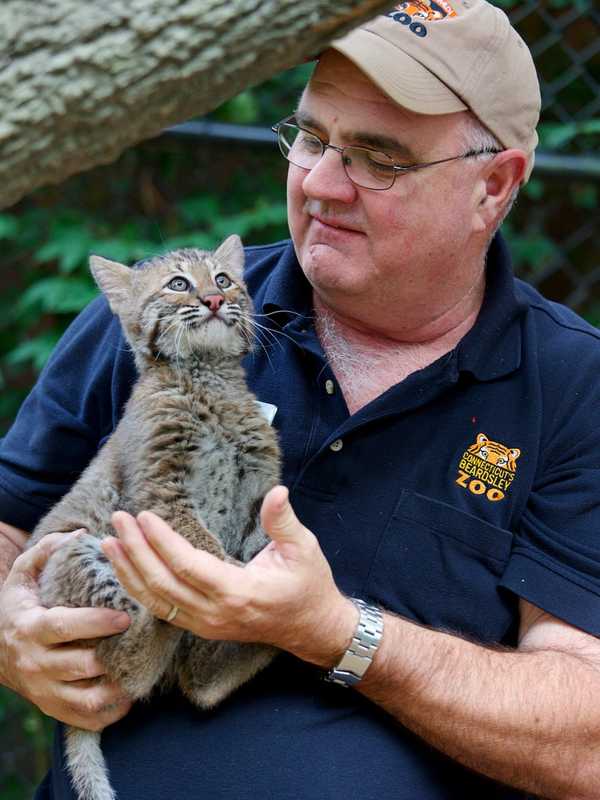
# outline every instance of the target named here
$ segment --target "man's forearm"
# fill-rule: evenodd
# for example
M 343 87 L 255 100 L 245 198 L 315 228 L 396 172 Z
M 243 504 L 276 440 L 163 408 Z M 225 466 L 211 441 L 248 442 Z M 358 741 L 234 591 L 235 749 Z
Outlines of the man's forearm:
M 384 639 L 367 674 L 358 687 L 361 692 L 384 708 L 403 724 L 440 750 L 470 768 L 509 785 L 555 800 L 586 800 L 598 797 L 600 782 L 600 671 L 596 666 L 574 655 L 551 650 L 531 652 L 493 650 L 444 633 L 421 627 L 386 613 Z
M 0 522 L 0 586 L 3 584 L 15 560 L 24 549 L 27 541 L 27 536 L 25 532 L 7 524 Z

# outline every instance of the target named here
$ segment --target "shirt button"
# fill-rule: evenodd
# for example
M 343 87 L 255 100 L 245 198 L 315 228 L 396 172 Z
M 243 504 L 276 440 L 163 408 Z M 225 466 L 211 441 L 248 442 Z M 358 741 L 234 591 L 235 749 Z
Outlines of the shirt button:
M 337 439 L 330 444 L 330 449 L 334 452 L 338 452 L 342 449 L 343 445 L 343 443 L 342 439 Z
M 325 382 L 325 387 L 327 394 L 332 395 L 333 395 L 335 390 L 335 386 L 333 380 L 329 379 L 328 378 Z

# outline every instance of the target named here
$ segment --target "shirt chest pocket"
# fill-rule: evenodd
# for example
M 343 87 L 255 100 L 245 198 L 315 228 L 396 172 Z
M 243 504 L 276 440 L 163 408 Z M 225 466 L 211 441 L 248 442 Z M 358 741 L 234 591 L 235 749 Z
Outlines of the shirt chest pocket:
M 510 532 L 439 501 L 404 490 L 382 537 L 365 586 L 365 594 L 384 607 L 423 624 L 472 637 L 481 642 L 501 641 L 516 618 L 517 600 L 497 587 L 510 553 L 512 538 Z

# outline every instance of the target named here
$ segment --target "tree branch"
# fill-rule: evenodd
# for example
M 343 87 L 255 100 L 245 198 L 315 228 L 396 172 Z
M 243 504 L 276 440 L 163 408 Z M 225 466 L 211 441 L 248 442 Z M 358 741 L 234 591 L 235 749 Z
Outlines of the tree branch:
M 324 49 L 329 42 L 390 5 L 380 0 L 203 0 L 105 0 L 101 5 L 75 0 L 4 0 L 0 15 L 0 99 L 0 207 L 8 206 L 39 186 L 59 182 L 73 174 L 117 158 L 127 147 L 153 136 L 170 125 L 210 111 L 236 93 L 310 57 Z

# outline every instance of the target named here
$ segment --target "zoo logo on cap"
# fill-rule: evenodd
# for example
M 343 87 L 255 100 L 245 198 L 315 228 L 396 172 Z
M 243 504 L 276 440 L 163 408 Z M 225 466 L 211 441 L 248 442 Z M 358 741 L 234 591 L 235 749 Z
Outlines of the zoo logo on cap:
M 396 9 L 389 12 L 386 16 L 401 24 L 406 25 L 411 32 L 418 36 L 423 37 L 427 35 L 427 29 L 423 22 L 428 22 L 441 20 L 451 17 L 456 16 L 456 12 L 449 3 L 444 0 L 437 2 L 433 0 L 414 0 L 411 2 L 403 2 L 394 7 Z

